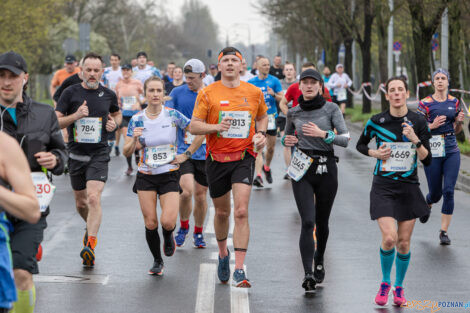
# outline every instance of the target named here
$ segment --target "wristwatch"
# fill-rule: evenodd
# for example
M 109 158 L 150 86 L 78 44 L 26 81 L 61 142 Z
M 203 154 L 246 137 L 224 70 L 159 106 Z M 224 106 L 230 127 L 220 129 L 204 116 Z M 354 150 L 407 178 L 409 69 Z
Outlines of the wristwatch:
M 417 149 L 421 147 L 422 146 L 422 142 L 420 141 L 419 140 L 416 144 L 416 147 Z
M 192 154 L 189 150 L 187 150 L 184 152 L 184 156 L 185 155 L 189 158 L 187 159 L 191 158 Z
M 266 137 L 266 131 L 257 131 L 257 133 L 261 133 L 262 135 Z

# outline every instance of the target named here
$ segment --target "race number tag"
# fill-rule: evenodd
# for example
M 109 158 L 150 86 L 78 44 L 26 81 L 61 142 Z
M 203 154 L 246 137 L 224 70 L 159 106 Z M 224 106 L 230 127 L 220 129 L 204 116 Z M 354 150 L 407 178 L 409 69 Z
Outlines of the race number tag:
M 268 117 L 268 125 L 267 130 L 276 130 L 276 123 L 275 114 L 269 114 Z
M 41 212 L 45 212 L 53 198 L 56 188 L 56 187 L 51 184 L 45 173 L 41 172 L 32 172 L 31 174 L 36 190 L 36 195 L 39 202 Z
M 338 88 L 337 96 L 337 100 L 339 101 L 343 101 L 347 99 L 347 92 L 345 88 L 340 88 L 339 90 Z
M 251 124 L 251 116 L 250 112 L 246 111 L 221 111 L 219 117 L 219 121 L 226 117 L 232 117 L 233 119 L 231 122 L 232 124 L 228 131 L 221 132 L 219 135 L 224 138 L 230 138 L 245 139 L 249 137 Z
M 435 135 L 429 140 L 432 156 L 433 157 L 445 157 L 446 153 L 445 152 L 445 143 L 444 136 L 442 135 Z
M 125 110 L 133 110 L 133 105 L 137 103 L 137 101 L 136 97 L 132 96 L 128 96 L 130 97 L 121 97 L 122 109 Z
M 386 146 L 391 149 L 391 155 L 389 159 L 385 161 L 382 161 L 381 171 L 392 172 L 403 172 L 410 171 L 415 161 L 416 150 L 411 142 L 399 142 L 397 143 L 386 143 Z
M 144 163 L 149 167 L 156 168 L 162 165 L 169 163 L 175 159 L 176 153 L 175 146 L 170 144 L 166 145 L 163 145 L 155 147 L 146 147 L 144 151 L 145 155 Z
M 193 142 L 196 136 L 191 134 L 190 132 L 186 131 L 185 132 L 184 139 L 184 143 L 187 145 L 191 145 Z M 204 142 L 203 140 L 202 145 L 205 144 L 206 144 L 206 138 L 204 138 Z
M 102 118 L 94 117 L 89 118 L 82 118 L 76 121 L 75 120 L 74 139 L 75 142 L 84 143 L 99 143 L 101 140 Z
M 291 159 L 291 162 L 288 168 L 288 174 L 293 180 L 298 181 L 303 177 L 313 162 L 313 159 L 298 149 L 295 149 Z

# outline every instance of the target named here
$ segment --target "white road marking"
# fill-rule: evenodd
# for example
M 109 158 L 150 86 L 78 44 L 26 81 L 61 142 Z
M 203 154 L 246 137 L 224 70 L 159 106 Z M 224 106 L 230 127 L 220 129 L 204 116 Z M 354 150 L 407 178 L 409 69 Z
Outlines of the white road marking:
M 210 264 L 204 263 L 200 264 L 200 268 L 198 285 L 196 302 L 195 313 L 214 313 L 214 297 L 215 293 L 216 273 L 216 264 Z
M 231 313 L 248 313 L 250 312 L 249 303 L 249 288 L 238 288 L 234 286 L 231 283 Z M 244 268 L 246 275 L 247 273 L 246 264 Z
M 211 260 L 218 260 L 218 252 L 212 252 L 211 255 Z M 231 253 L 230 258 L 230 260 L 234 262 L 235 260 L 235 254 L 233 253 Z
M 44 275 L 38 274 L 40 275 L 33 275 L 33 279 L 35 283 L 71 283 L 92 284 L 99 284 L 106 285 L 109 280 L 109 275 Z

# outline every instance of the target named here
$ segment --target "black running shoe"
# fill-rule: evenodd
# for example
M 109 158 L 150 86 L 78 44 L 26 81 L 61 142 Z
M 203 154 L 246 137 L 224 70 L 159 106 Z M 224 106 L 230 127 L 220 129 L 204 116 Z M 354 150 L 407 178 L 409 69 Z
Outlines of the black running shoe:
M 269 184 L 272 184 L 273 181 L 271 169 L 268 170 L 268 172 L 265 168 L 265 167 L 264 165 L 262 169 L 265 175 L 266 179 Z
M 253 183 L 253 185 L 260 188 L 264 187 L 263 181 L 262 177 L 258 175 L 254 180 Z
M 448 236 L 446 231 L 441 230 L 439 236 L 441 246 L 442 245 L 450 245 L 451 243 L 451 241 L 449 237 Z
M 162 276 L 163 274 L 164 263 L 163 260 L 155 260 L 153 264 L 152 268 L 149 269 L 148 273 L 149 275 Z
M 316 288 L 315 286 L 316 284 L 313 273 L 307 273 L 304 278 L 303 281 L 302 286 L 305 290 L 306 293 L 313 292 Z
M 169 257 L 173 255 L 175 251 L 176 247 L 176 245 L 173 234 L 172 232 L 170 239 L 171 240 L 166 240 L 164 237 L 164 242 L 163 246 L 164 254 Z
M 289 180 L 292 178 L 288 175 L 290 174 L 285 174 L 284 176 L 284 180 Z
M 313 275 L 316 282 L 317 283 L 322 283 L 324 279 L 325 275 L 325 270 L 323 264 L 317 264 L 315 267 Z

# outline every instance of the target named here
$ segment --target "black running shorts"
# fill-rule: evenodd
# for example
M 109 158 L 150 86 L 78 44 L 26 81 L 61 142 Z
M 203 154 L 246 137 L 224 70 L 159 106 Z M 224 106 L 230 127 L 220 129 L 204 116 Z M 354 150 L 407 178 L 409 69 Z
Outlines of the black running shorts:
M 206 173 L 205 166 L 205 160 L 199 160 L 189 159 L 183 163 L 180 164 L 180 168 L 179 170 L 181 175 L 189 174 L 193 174 L 194 176 L 195 181 L 199 184 L 206 187 L 208 186 Z
M 370 193 L 370 211 L 371 219 L 375 220 L 381 217 L 392 217 L 398 221 L 405 221 L 415 219 L 430 213 L 430 210 L 420 189 L 418 184 L 404 182 L 378 176 L 374 176 L 372 186 Z
M 68 162 L 68 166 L 71 183 L 73 190 L 77 190 L 77 191 L 86 189 L 86 182 L 92 180 L 106 182 L 108 177 L 108 164 L 110 160 L 108 148 L 102 153 L 91 156 L 89 161 L 80 161 L 70 158 L 69 158 Z
M 234 183 L 243 183 L 251 186 L 253 182 L 254 174 L 255 158 L 250 154 L 246 152 L 244 159 L 232 162 L 220 162 L 214 161 L 209 157 L 206 161 L 206 171 L 210 194 L 211 198 L 217 198 L 222 196 L 231 190 Z
M 181 189 L 179 183 L 180 174 L 178 170 L 175 171 L 154 175 L 145 174 L 138 172 L 136 178 L 135 183 L 133 187 L 133 192 L 137 194 L 137 191 L 155 191 L 158 195 L 162 195 L 169 192 L 180 192 L 181 194 Z
M 9 216 L 9 219 L 13 225 L 14 229 L 10 236 L 10 243 L 13 261 L 13 268 L 25 270 L 33 274 L 38 274 L 39 272 L 36 257 L 39 245 L 42 241 L 45 228 L 47 227 L 46 216 L 41 216 L 40 220 L 35 224 L 31 224 L 25 221 Z

